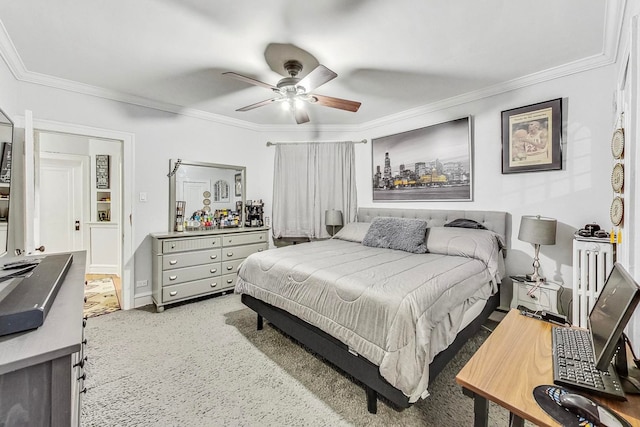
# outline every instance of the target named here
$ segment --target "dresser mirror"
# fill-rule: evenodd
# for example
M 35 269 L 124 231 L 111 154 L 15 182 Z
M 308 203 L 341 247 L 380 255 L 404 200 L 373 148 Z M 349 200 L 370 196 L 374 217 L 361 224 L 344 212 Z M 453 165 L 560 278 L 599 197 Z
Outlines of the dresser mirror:
M 197 231 L 225 227 L 242 227 L 244 223 L 245 185 L 246 167 L 238 166 L 199 162 L 177 159 L 170 159 L 170 186 L 169 231 Z M 209 224 L 209 219 L 215 220 Z
M 8 228 L 11 175 L 13 139 L 14 129 L 13 123 L 4 112 L 0 109 L 0 255 L 5 254 L 7 250 Z

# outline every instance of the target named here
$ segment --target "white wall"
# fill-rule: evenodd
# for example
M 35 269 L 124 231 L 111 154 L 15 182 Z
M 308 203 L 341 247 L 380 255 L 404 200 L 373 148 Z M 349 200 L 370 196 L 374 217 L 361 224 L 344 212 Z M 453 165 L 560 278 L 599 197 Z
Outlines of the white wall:
M 266 173 L 261 172 L 273 150 L 267 148 L 259 134 L 253 131 L 202 120 L 52 88 L 16 81 L 4 63 L 0 60 L 0 104 L 11 118 L 23 116 L 26 109 L 31 110 L 35 120 L 47 120 L 125 132 L 135 134 L 135 170 L 133 195 L 122 195 L 134 199 L 133 209 L 135 260 L 135 280 L 151 280 L 151 249 L 148 233 L 168 231 L 169 194 L 168 189 L 169 158 L 176 158 L 247 166 L 247 199 L 266 199 L 270 204 L 272 175 L 270 162 Z M 146 192 L 149 200 L 145 203 L 138 202 L 139 192 Z M 142 294 L 149 290 L 141 289 Z
M 607 228 L 609 224 L 610 186 L 610 138 L 612 133 L 613 107 L 612 107 L 616 73 L 613 65 L 559 79 L 401 121 L 374 129 L 360 136 L 374 138 L 471 115 L 473 123 L 474 165 L 474 196 L 472 202 L 410 202 L 381 203 L 372 201 L 372 170 L 370 145 L 358 147 L 358 184 L 359 206 L 368 206 L 442 209 L 505 210 L 512 215 L 510 249 L 507 260 L 508 274 L 522 274 L 532 272 L 533 245 L 517 240 L 517 234 L 521 216 L 535 214 L 556 218 L 558 222 L 556 245 L 541 247 L 541 271 L 547 278 L 571 287 L 572 275 L 572 239 L 574 231 L 593 221 Z M 566 137 L 563 146 L 563 169 L 559 171 L 501 174 L 501 111 L 558 98 L 563 98 L 563 120 L 566 130 Z M 503 305 L 510 300 L 509 288 L 504 290 Z
M 44 119 L 126 132 L 135 134 L 134 240 L 136 265 L 135 280 L 151 280 L 151 256 L 148 233 L 168 230 L 168 186 L 169 158 L 176 158 L 247 166 L 247 199 L 264 199 L 267 216 L 271 210 L 274 147 L 266 147 L 266 141 L 280 141 L 313 139 L 328 140 L 375 138 L 469 115 L 473 116 L 474 138 L 474 200 L 470 202 L 431 202 L 373 203 L 371 195 L 371 143 L 356 145 L 359 206 L 387 206 L 412 208 L 506 210 L 512 214 L 512 232 L 508 262 L 508 274 L 525 273 L 531 270 L 533 251 L 532 245 L 516 240 L 521 215 L 538 214 L 558 218 L 558 233 L 556 246 L 543 246 L 541 252 L 542 271 L 547 277 L 571 285 L 571 248 L 573 231 L 594 220 L 607 228 L 610 197 L 610 161 L 601 161 L 610 157 L 609 143 L 613 127 L 613 92 L 617 72 L 614 66 L 600 68 L 477 101 L 375 127 L 370 124 L 365 131 L 323 131 L 308 127 L 299 132 L 266 131 L 262 133 L 203 120 L 16 81 L 2 63 L 0 70 L 0 103 L 10 116 L 21 116 L 25 109 L 33 110 L 34 119 Z M 566 129 L 562 171 L 501 175 L 501 111 L 555 98 L 563 98 Z M 148 202 L 142 203 L 136 198 L 139 192 L 147 192 Z

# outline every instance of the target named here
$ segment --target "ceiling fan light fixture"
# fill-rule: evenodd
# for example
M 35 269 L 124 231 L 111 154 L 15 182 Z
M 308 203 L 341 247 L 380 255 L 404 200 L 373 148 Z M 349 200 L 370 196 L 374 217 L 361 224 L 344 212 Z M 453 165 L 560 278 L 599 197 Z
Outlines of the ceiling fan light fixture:
M 264 87 L 278 94 L 273 98 L 249 105 L 236 110 L 245 112 L 275 102 L 280 102 L 283 109 L 292 112 L 297 124 L 309 123 L 309 117 L 304 106 L 304 102 L 313 103 L 323 106 L 347 111 L 356 112 L 360 106 L 359 102 L 311 93 L 320 86 L 327 83 L 337 77 L 337 74 L 321 64 L 317 66 L 303 78 L 297 77 L 303 68 L 301 62 L 294 60 L 285 61 L 284 68 L 290 76 L 282 78 L 275 86 L 246 76 L 232 72 L 226 72 L 222 74 L 254 85 Z

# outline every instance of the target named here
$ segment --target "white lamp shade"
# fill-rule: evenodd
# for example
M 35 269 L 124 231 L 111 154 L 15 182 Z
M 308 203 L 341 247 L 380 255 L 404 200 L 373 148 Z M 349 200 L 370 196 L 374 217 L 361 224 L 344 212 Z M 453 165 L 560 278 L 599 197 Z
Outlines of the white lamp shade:
M 556 234 L 557 222 L 555 219 L 538 216 L 522 216 L 520 225 L 518 238 L 519 240 L 535 244 L 544 245 L 554 245 L 556 240 Z
M 327 210 L 325 213 L 325 224 L 329 226 L 342 226 L 343 224 L 343 216 L 341 211 L 332 209 L 331 210 Z

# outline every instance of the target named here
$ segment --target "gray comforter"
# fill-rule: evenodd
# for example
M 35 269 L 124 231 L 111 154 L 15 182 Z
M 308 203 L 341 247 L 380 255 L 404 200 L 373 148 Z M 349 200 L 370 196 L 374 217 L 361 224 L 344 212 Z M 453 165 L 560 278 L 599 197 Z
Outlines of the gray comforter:
M 482 230 L 435 228 L 429 231 L 428 245 L 429 253 L 421 254 L 365 246 L 358 242 L 337 239 L 301 244 L 253 254 L 239 268 L 236 293 L 244 293 L 287 311 L 328 333 L 348 345 L 352 350 L 379 366 L 381 375 L 392 385 L 406 394 L 411 402 L 428 395 L 428 366 L 435 356 L 454 340 L 466 309 L 479 299 L 487 299 L 496 291 L 501 275 L 499 246 L 495 234 Z

